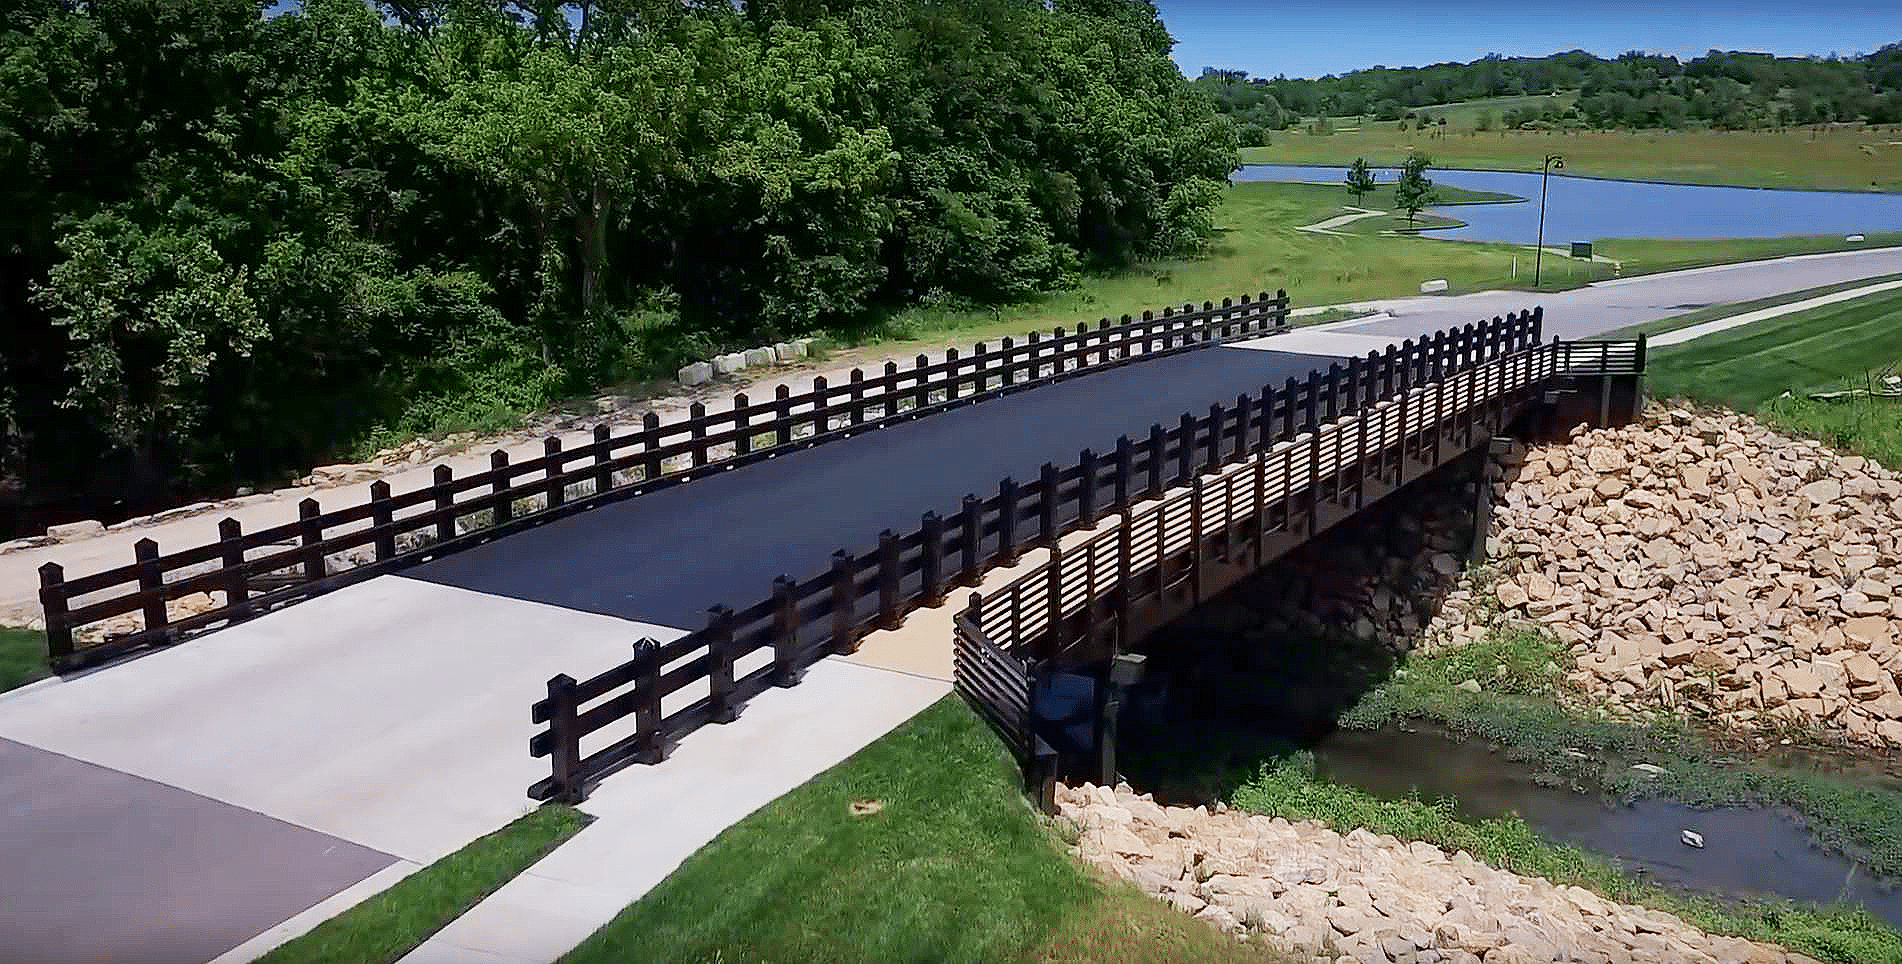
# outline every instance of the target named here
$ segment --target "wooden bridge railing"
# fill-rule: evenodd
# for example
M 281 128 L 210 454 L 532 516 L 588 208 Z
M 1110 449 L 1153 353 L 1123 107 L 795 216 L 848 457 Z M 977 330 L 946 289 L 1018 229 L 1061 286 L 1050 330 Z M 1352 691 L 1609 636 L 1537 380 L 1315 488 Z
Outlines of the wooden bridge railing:
M 983 639 L 1007 665 L 1024 666 L 1032 687 L 1042 667 L 1057 665 L 1080 647 L 1097 657 L 1114 651 L 1369 503 L 1400 488 L 1407 480 L 1482 444 L 1561 376 L 1641 374 L 1646 350 L 1639 341 L 1534 344 L 1487 356 L 1412 385 L 1384 386 L 1380 395 L 1325 419 L 1308 418 L 1298 433 L 1286 432 L 1244 460 L 1195 475 L 1161 501 L 1121 507 L 1089 538 L 1055 543 L 1045 559 L 987 597 L 972 593 L 966 607 L 953 617 L 958 639 Z M 1033 713 L 1013 717 L 999 700 L 997 685 L 979 677 L 961 660 L 955 664 L 956 688 L 1017 749 L 1036 728 Z
M 1245 484 L 1280 494 L 1281 502 L 1374 449 L 1393 449 L 1406 425 L 1417 440 L 1429 426 L 1452 425 L 1488 407 L 1504 410 L 1510 394 L 1528 392 L 1553 374 L 1566 348 L 1538 343 L 1542 315 L 1536 310 L 1452 330 L 1338 365 L 1211 409 L 1204 417 L 1186 414 L 1174 428 L 1155 425 L 1143 439 L 1122 438 L 1110 454 L 1086 450 L 1066 470 L 1047 464 L 1035 481 L 1003 480 L 990 498 L 968 495 L 956 513 L 925 513 L 918 529 L 903 536 L 887 531 L 867 553 L 836 552 L 828 571 L 800 580 L 781 576 L 765 599 L 740 611 L 719 605 L 710 610 L 707 627 L 668 642 L 640 641 L 633 659 L 586 680 L 556 676 L 532 710 L 532 721 L 546 726 L 530 740 L 531 755 L 551 758 L 551 775 L 528 790 L 537 799 L 579 800 L 594 781 L 630 763 L 662 761 L 673 743 L 703 724 L 734 720 L 747 701 L 770 686 L 793 686 L 805 667 L 829 654 L 854 652 L 866 630 L 892 627 L 918 606 L 938 606 L 953 587 L 975 585 L 990 567 L 1015 564 L 1028 549 L 1056 547 L 1065 534 L 1132 513 L 1135 503 L 1155 503 L 1156 528 L 1144 544 L 1163 556 L 1180 552 L 1188 533 L 1264 502 L 1228 481 L 1211 490 L 1204 475 L 1229 479 L 1243 465 L 1263 465 Z M 1096 550 L 1082 555 L 1059 549 L 1061 579 L 1087 579 L 1113 565 Z M 1016 652 L 1026 623 L 981 619 L 980 636 Z M 1044 604 L 1033 587 L 1051 585 L 1048 575 L 1009 597 L 1020 614 Z M 1167 494 L 1185 486 L 1198 496 L 1193 502 Z M 1337 425 L 1362 427 L 1344 435 Z M 1212 490 L 1227 502 L 1209 502 Z
M 492 452 L 489 470 L 457 478 L 448 466 L 436 466 L 432 484 L 398 495 L 383 481 L 370 484 L 367 501 L 325 512 L 314 498 L 302 501 L 296 521 L 246 533 L 235 518 L 221 521 L 219 540 L 165 554 L 154 539 L 140 540 L 128 565 L 71 578 L 56 562 L 39 570 L 50 662 L 58 672 L 90 665 L 140 647 L 175 641 L 194 631 L 230 624 L 272 609 L 607 503 L 631 498 L 775 455 L 1113 367 L 1288 330 L 1289 311 L 1286 291 L 1172 308 L 1090 325 L 976 346 L 968 355 L 951 348 L 939 363 L 920 355 L 909 370 L 888 362 L 880 375 L 855 370 L 843 385 L 814 377 L 811 390 L 796 394 L 782 384 L 771 400 L 755 401 L 737 393 L 729 410 L 713 412 L 694 402 L 686 419 L 666 424 L 650 413 L 635 432 L 614 436 L 607 425 L 595 425 L 591 442 L 571 449 L 549 437 L 541 457 L 512 464 L 504 451 Z M 138 630 L 90 641 L 76 629 L 138 613 Z M 169 604 L 197 593 L 222 595 L 209 609 L 174 618 Z M 326 557 L 372 546 L 373 561 L 333 573 Z

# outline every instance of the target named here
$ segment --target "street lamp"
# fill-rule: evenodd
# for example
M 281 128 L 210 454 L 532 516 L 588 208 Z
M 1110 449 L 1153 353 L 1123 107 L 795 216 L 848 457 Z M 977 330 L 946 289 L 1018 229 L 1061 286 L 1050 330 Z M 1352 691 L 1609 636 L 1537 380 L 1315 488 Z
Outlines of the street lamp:
M 1563 169 L 1563 157 L 1558 154 L 1549 154 L 1545 156 L 1542 177 L 1541 199 L 1537 245 L 1535 249 L 1535 291 L 1539 285 L 1541 264 L 1543 249 L 1543 232 L 1545 217 L 1547 187 L 1551 171 L 1555 169 Z

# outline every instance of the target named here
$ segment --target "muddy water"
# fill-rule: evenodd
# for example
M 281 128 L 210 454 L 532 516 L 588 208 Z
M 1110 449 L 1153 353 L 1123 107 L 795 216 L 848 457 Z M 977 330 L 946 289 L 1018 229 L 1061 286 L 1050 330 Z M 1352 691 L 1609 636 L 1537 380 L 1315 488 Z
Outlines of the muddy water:
M 1783 898 L 1813 906 L 1843 902 L 1862 906 L 1892 926 L 1902 928 L 1902 893 L 1894 883 L 1872 879 L 1856 859 L 1825 851 L 1793 815 L 1759 807 L 1699 810 L 1664 801 L 1641 801 L 1630 806 L 1605 803 L 1596 796 L 1538 782 L 1536 771 L 1476 743 L 1459 742 L 1428 729 L 1374 731 L 1338 730 L 1313 747 L 1320 775 L 1332 782 L 1355 786 L 1384 799 L 1401 799 L 1416 791 L 1422 799 L 1451 799 L 1468 818 L 1483 819 L 1515 813 L 1546 839 L 1617 859 L 1631 872 L 1669 888 L 1700 893 Z M 1679 836 L 1685 828 L 1701 833 L 1707 845 L 1701 850 L 1684 845 Z

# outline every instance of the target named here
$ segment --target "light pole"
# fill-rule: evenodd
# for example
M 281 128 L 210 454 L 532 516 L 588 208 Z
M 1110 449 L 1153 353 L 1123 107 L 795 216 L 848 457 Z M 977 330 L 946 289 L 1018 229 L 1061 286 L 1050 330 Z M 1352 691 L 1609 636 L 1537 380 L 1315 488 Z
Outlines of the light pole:
M 1545 156 L 1542 177 L 1541 199 L 1537 245 L 1535 249 L 1535 277 L 1534 286 L 1536 291 L 1540 282 L 1540 273 L 1543 248 L 1543 231 L 1545 216 L 1547 185 L 1551 171 L 1555 169 L 1563 169 L 1563 157 L 1558 154 L 1549 154 Z

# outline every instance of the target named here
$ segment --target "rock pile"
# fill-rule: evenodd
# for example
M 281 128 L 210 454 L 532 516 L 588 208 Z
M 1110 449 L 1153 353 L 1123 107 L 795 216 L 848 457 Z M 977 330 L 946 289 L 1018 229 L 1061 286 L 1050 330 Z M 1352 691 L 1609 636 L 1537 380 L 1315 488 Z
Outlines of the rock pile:
M 1089 863 L 1237 937 L 1252 937 L 1293 955 L 1352 964 L 1526 964 L 1561 961 L 1650 964 L 1814 964 L 1809 958 L 1745 940 L 1707 935 L 1669 914 L 1608 901 L 1583 889 L 1507 873 L 1481 864 L 1463 851 L 1450 855 L 1433 846 L 1355 830 L 1344 836 L 1315 823 L 1158 805 L 1147 795 L 1086 785 L 1058 790 L 1059 816 L 1076 830 L 1076 853 Z
M 1902 535 L 1896 504 L 1902 485 L 1896 474 L 1862 458 L 1836 455 L 1819 444 L 1782 438 L 1742 415 L 1699 415 L 1682 409 L 1650 414 L 1643 425 L 1578 433 L 1568 444 L 1507 452 L 1495 467 L 1496 520 L 1490 546 L 1501 575 L 1491 592 L 1501 611 L 1548 625 L 1578 656 L 1577 682 L 1592 692 L 1627 707 L 1694 712 L 1749 726 L 1785 719 L 1823 725 L 1867 744 L 1902 745 L 1902 642 Z M 1446 622 L 1457 633 L 1458 612 Z

